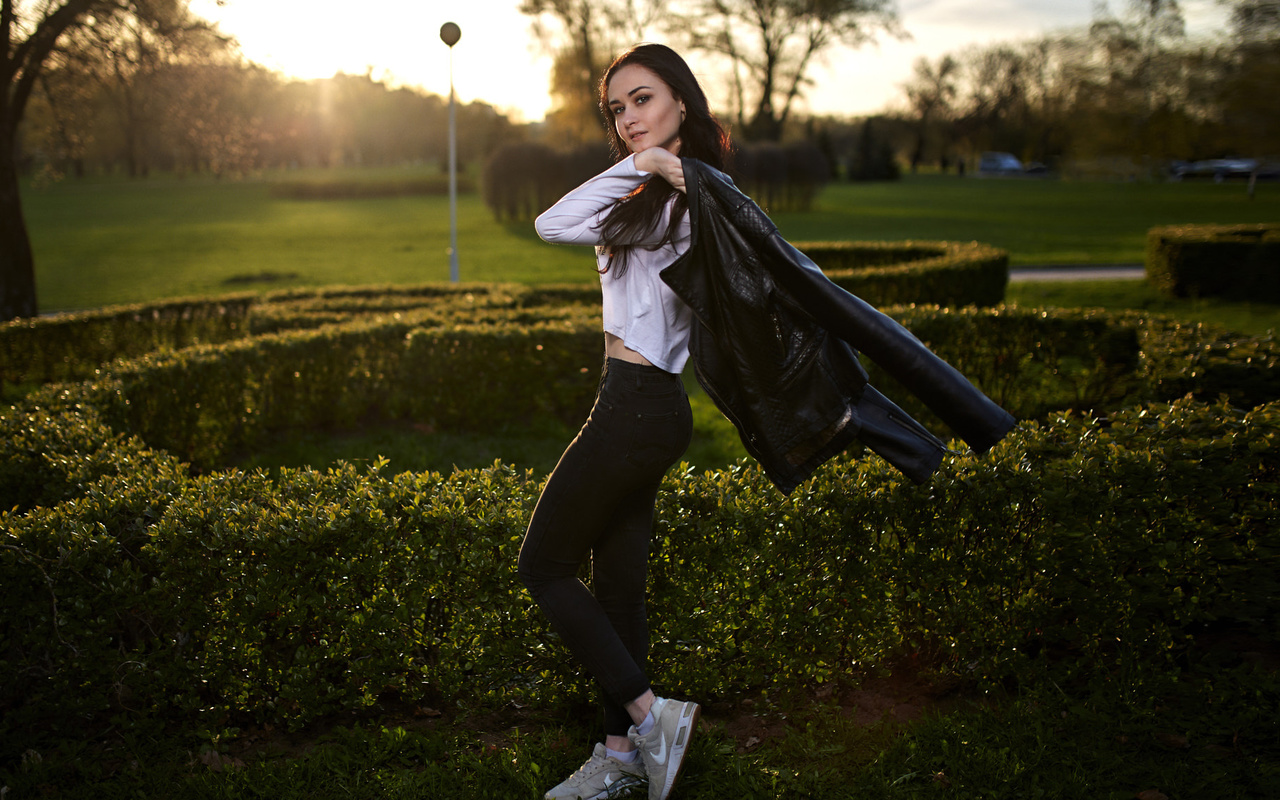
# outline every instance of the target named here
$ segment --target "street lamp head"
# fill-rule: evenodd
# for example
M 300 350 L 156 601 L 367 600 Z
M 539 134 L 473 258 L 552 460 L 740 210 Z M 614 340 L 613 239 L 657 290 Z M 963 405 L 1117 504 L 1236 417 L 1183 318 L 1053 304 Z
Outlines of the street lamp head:
M 451 48 L 460 40 L 461 32 L 460 27 L 456 24 L 452 22 L 445 22 L 440 29 L 440 38 L 447 46 Z

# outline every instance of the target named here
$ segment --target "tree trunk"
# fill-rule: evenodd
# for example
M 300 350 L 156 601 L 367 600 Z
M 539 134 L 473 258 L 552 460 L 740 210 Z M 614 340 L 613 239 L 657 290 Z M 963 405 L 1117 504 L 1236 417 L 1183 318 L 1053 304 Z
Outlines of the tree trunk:
M 38 313 L 33 254 L 22 210 L 19 188 L 19 178 L 16 160 L 16 144 L 11 132 L 12 128 L 4 120 L 0 120 L 0 322 L 23 317 L 35 317 Z

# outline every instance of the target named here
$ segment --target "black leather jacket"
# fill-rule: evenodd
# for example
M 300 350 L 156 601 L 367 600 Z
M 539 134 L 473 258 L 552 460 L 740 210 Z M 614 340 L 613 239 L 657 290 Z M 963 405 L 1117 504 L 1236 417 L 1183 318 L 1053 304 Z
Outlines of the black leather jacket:
M 898 323 L 830 281 L 811 260 L 784 240 L 768 216 L 721 172 L 695 159 L 683 159 L 692 235 L 690 248 L 660 276 L 694 311 L 690 350 L 698 380 L 721 411 L 736 425 L 745 446 L 782 492 L 789 493 L 820 465 L 858 439 L 916 482 L 925 482 L 936 470 L 945 452 L 945 445 L 872 387 L 854 349 L 860 350 L 921 400 L 977 452 L 985 452 L 1009 431 L 1016 421 Z

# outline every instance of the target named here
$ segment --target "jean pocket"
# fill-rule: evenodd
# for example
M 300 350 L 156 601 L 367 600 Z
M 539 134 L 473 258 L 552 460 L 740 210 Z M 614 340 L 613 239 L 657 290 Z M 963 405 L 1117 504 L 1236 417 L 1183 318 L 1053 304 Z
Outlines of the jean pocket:
M 687 408 L 675 408 L 661 412 L 637 412 L 630 421 L 631 434 L 626 456 L 627 461 L 635 466 L 663 472 L 678 460 L 688 446 L 692 428 L 691 415 Z

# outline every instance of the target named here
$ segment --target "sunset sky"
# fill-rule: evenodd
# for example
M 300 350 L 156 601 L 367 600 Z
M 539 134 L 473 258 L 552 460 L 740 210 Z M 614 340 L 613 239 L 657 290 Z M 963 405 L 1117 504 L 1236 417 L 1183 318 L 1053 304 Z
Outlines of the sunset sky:
M 463 37 L 454 49 L 454 80 L 460 101 L 484 100 L 523 121 L 539 121 L 547 111 L 550 62 L 530 30 L 531 19 L 517 11 L 520 0 L 361 0 L 222 0 L 192 0 L 193 10 L 239 40 L 244 54 L 253 61 L 299 78 L 328 77 L 339 71 L 362 74 L 372 70 L 373 78 L 447 95 L 449 84 L 449 51 L 439 38 L 440 25 L 449 20 L 459 24 Z M 1027 38 L 1059 29 L 1086 25 L 1093 16 L 1095 0 L 898 0 L 899 17 L 911 38 L 903 42 L 881 35 L 879 44 L 835 52 L 810 75 L 819 83 L 809 96 L 809 107 L 816 112 L 850 115 L 879 111 L 901 99 L 900 85 L 910 76 L 913 62 L 922 55 L 934 58 L 974 44 Z M 1216 0 L 1182 0 L 1190 36 L 1209 36 L 1224 29 L 1224 16 Z M 1112 12 L 1124 11 L 1128 0 L 1110 0 Z

